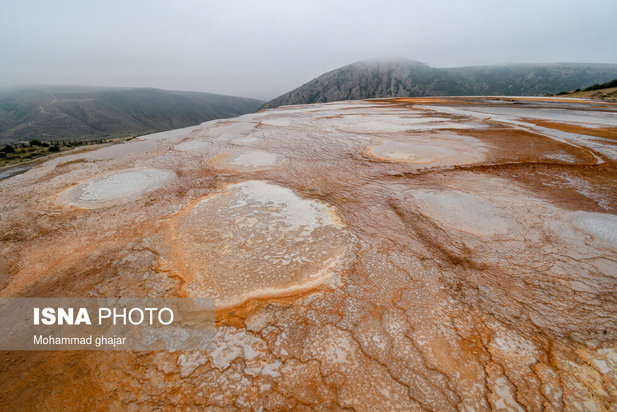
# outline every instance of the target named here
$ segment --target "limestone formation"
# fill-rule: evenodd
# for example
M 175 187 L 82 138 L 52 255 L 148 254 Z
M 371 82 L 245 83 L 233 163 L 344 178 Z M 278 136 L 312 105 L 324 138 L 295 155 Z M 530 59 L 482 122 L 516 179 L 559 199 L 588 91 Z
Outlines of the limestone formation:
M 217 298 L 216 350 L 208 352 L 0 352 L 0 409 L 161 410 L 310 410 L 616 410 L 617 398 L 617 105 L 579 99 L 491 98 L 404 98 L 284 107 L 139 139 L 95 151 L 54 158 L 20 175 L 0 181 L 0 297 L 140 297 L 211 296 Z

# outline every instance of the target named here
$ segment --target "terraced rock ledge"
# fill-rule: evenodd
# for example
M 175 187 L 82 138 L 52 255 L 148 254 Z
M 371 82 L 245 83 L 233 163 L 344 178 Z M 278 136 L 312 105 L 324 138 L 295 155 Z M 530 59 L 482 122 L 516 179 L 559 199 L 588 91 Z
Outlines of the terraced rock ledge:
M 401 98 L 285 107 L 140 138 L 126 144 L 55 159 L 0 182 L 0 297 L 138 297 L 213 296 L 217 298 L 217 348 L 211 352 L 0 352 L 0 410 L 59 409 L 153 410 L 158 409 L 342 410 L 616 410 L 617 399 L 617 104 L 576 99 L 516 98 L 441 98 Z

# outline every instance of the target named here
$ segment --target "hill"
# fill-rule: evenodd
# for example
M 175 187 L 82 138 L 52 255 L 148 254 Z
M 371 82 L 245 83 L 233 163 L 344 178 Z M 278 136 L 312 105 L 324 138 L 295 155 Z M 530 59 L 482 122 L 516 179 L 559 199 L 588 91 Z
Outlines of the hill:
M 617 79 L 612 80 L 612 81 L 601 84 L 595 84 L 582 90 L 577 90 L 570 92 L 562 92 L 558 94 L 559 96 L 572 97 L 595 99 L 598 99 L 610 101 L 617 101 Z
M 604 82 L 617 77 L 617 65 L 576 63 L 536 64 L 525 64 L 447 68 L 434 68 L 423 63 L 399 58 L 388 60 L 365 60 L 339 68 L 324 74 L 294 90 L 280 96 L 265 104 L 262 108 L 272 108 L 282 105 L 299 104 L 390 97 L 412 97 L 449 95 L 453 96 L 470 95 L 541 95 L 580 88 L 595 82 Z
M 77 140 L 85 140 L 148 133 L 184 127 L 219 118 L 233 117 L 255 111 L 263 102 L 253 99 L 227 96 L 206 93 L 171 91 L 147 88 L 106 88 L 57 86 L 59 87 L 24 87 L 4 90 L 0 91 L 0 143 L 8 143 L 34 139 L 53 141 L 66 139 Z

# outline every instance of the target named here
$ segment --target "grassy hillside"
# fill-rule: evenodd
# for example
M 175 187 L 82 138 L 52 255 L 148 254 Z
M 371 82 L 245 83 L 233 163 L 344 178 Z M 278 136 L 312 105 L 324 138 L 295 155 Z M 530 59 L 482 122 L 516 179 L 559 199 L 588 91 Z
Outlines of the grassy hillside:
M 203 93 L 170 91 L 155 89 L 123 89 L 71 87 L 28 87 L 0 91 L 0 143 L 27 141 L 33 139 L 45 141 L 76 140 L 89 140 L 154 132 L 188 126 L 219 118 L 233 117 L 254 111 L 263 103 L 259 100 Z
M 617 79 L 612 80 L 612 81 L 600 84 L 595 84 L 586 88 L 582 90 L 578 90 L 571 92 L 562 92 L 557 95 L 561 95 L 559 96 L 573 97 L 594 99 L 598 99 L 610 101 L 617 101 Z

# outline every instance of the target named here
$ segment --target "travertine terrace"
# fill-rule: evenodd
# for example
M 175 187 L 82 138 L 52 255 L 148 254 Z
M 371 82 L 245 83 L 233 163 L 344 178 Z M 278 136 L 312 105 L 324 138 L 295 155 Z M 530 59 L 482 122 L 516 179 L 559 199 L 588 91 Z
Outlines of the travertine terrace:
M 25 173 L 0 182 L 0 297 L 126 297 L 213 296 L 217 298 L 217 348 L 211 352 L 1 352 L 0 408 L 4 410 L 53 409 L 110 410 L 201 409 L 300 410 L 308 409 L 403 410 L 616 410 L 617 401 L 617 104 L 571 99 L 515 98 L 404 98 L 284 107 L 151 136 L 92 152 L 56 158 Z

